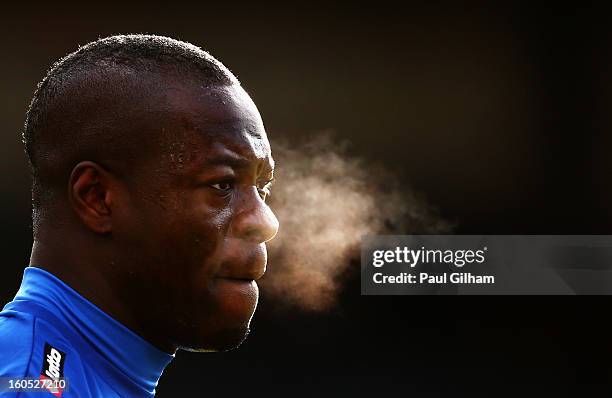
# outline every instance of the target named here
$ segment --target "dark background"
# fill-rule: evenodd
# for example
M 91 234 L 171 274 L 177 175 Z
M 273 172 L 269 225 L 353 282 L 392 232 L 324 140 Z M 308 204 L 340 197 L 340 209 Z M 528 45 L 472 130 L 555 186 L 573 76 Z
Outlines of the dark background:
M 400 6 L 377 1 L 363 6 L 306 2 L 288 5 L 192 4 L 124 4 L 3 6 L 1 21 L 2 47 L 0 106 L 0 176 L 3 262 L 0 274 L 0 298 L 6 303 L 14 294 L 29 256 L 31 242 L 29 180 L 19 137 L 24 114 L 37 82 L 55 59 L 96 38 L 117 33 L 156 33 L 189 41 L 210 51 L 236 73 L 261 110 L 270 137 L 299 137 L 317 130 L 334 129 L 338 138 L 351 141 L 350 154 L 385 165 L 437 206 L 444 217 L 457 223 L 456 233 L 499 234 L 609 234 L 612 229 L 611 135 L 612 83 L 612 22 L 603 7 L 466 4 L 456 5 L 433 2 Z M 180 353 L 163 376 L 158 389 L 158 396 L 232 396 L 249 393 L 265 396 L 371 395 L 375 396 L 460 397 L 481 393 L 491 396 L 585 396 L 610 387 L 612 345 L 611 300 L 606 297 L 359 297 L 359 275 L 350 275 L 339 305 L 327 314 L 313 314 L 279 308 L 263 295 L 249 340 L 236 352 L 215 354 Z

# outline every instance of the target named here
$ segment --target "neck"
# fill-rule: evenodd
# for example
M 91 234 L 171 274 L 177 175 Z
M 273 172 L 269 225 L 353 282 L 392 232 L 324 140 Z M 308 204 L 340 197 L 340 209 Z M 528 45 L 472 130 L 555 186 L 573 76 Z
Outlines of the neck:
M 112 271 L 120 268 L 120 264 L 114 264 L 110 256 L 100 255 L 99 251 L 85 249 L 92 246 L 87 245 L 82 239 L 67 239 L 60 233 L 62 238 L 51 238 L 37 237 L 34 241 L 29 265 L 44 269 L 53 274 L 107 314 L 161 350 L 171 354 L 175 353 L 177 348 L 159 335 L 157 328 L 145 326 L 137 315 L 142 312 L 129 308 L 117 292 L 117 287 L 112 283 L 118 276 L 112 277 Z

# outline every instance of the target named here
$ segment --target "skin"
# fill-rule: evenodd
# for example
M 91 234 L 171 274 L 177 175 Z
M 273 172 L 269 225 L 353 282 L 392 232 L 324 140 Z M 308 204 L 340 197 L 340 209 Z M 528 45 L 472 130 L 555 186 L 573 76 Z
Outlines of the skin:
M 278 221 L 265 201 L 273 174 L 274 162 L 260 114 L 248 94 L 238 85 L 208 88 L 182 81 L 154 82 L 155 94 L 144 86 L 135 98 L 156 98 L 146 102 L 146 112 L 139 112 L 145 118 L 133 123 L 143 135 L 141 150 L 145 155 L 127 162 L 129 168 L 121 168 L 121 162 L 82 159 L 72 168 L 57 206 L 36 234 L 30 264 L 49 270 L 114 318 L 162 350 L 172 353 L 178 348 L 193 350 L 226 350 L 238 346 L 245 338 L 258 301 L 257 281 L 265 273 L 267 256 L 265 243 L 274 237 L 278 229 Z M 121 122 L 129 128 L 131 122 Z

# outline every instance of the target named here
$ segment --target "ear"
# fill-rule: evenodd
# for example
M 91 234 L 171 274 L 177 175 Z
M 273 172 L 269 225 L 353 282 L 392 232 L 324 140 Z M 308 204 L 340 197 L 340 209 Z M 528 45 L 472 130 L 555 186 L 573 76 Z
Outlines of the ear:
M 72 208 L 84 224 L 91 230 L 100 234 L 107 234 L 111 232 L 112 228 L 112 215 L 111 211 L 114 197 L 112 189 L 112 175 L 94 162 L 88 161 L 84 161 L 77 164 L 72 171 L 69 181 L 68 194 Z

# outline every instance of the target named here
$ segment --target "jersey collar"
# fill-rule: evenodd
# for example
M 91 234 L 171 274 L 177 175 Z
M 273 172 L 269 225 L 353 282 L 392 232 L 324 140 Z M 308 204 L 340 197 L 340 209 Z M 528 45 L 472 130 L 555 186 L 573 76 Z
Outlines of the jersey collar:
M 65 322 L 64 326 L 78 332 L 92 349 L 97 352 L 113 366 L 129 378 L 131 382 L 154 394 L 155 389 L 162 372 L 175 356 L 160 350 L 126 327 L 111 317 L 51 273 L 40 268 L 30 266 L 25 269 L 22 284 L 14 300 L 24 300 L 34 302 L 42 306 L 54 314 L 60 321 Z

